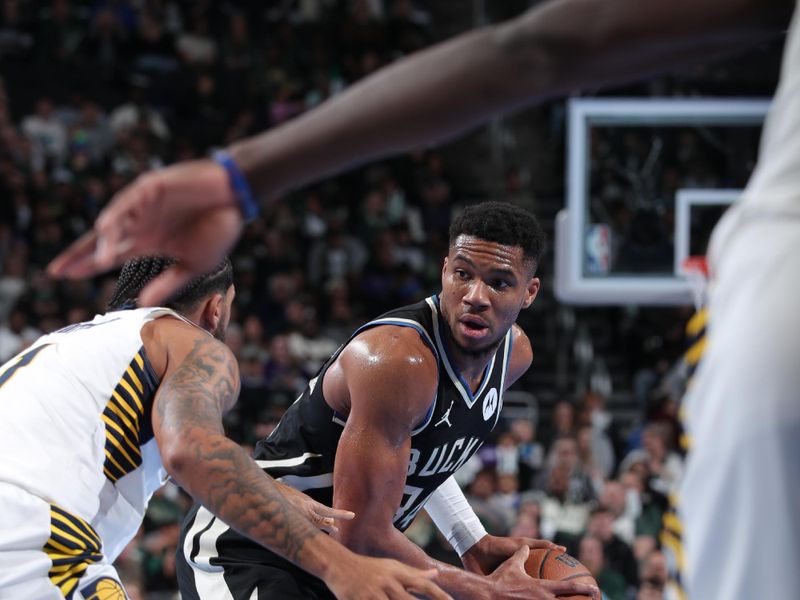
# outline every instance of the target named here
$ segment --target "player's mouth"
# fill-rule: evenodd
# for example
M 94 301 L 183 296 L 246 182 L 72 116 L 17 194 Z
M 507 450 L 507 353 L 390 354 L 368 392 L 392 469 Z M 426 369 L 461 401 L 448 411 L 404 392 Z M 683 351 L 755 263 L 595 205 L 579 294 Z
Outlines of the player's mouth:
M 469 315 L 465 315 L 458 319 L 458 327 L 462 335 L 471 339 L 481 339 L 487 336 L 490 331 L 489 325 L 482 319 L 478 317 Z

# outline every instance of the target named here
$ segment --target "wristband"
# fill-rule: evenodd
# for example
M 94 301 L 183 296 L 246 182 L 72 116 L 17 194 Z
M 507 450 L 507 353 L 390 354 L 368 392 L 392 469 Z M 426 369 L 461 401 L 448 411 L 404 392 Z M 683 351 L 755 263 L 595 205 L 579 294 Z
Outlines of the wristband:
M 488 533 L 469 504 L 455 479 L 451 476 L 431 494 L 424 507 L 426 511 L 438 529 L 446 538 L 453 548 L 461 557 L 476 543 Z
M 249 221 L 255 218 L 260 213 L 260 208 L 244 175 L 231 156 L 226 150 L 219 150 L 213 153 L 212 158 L 215 162 L 224 168 L 228 176 L 229 182 L 240 210 L 245 221 Z

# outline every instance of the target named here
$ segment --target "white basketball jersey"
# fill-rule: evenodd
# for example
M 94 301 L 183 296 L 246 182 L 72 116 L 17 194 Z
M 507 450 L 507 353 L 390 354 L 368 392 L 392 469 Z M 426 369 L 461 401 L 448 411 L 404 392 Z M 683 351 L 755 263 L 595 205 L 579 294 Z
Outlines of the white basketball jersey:
M 109 561 L 113 561 L 136 532 L 141 523 L 149 498 L 167 479 L 152 430 L 151 408 L 158 381 L 146 356 L 141 335 L 143 324 L 166 315 L 182 318 L 167 308 L 148 308 L 119 311 L 97 316 L 92 321 L 73 325 L 43 337 L 0 368 L 0 481 L 15 485 L 82 518 L 93 526 L 103 541 L 103 551 Z
M 763 129 L 757 166 L 749 181 L 743 198 L 744 202 L 756 202 L 768 206 L 784 207 L 788 205 L 797 207 L 800 196 L 800 17 L 796 8 L 790 27 L 785 44 L 779 83 Z
M 783 54 L 780 80 L 762 131 L 757 165 L 743 193 L 741 200 L 724 215 L 715 228 L 709 245 L 712 272 L 716 270 L 717 262 L 722 259 L 729 241 L 739 235 L 739 227 L 755 217 L 800 218 L 800 11 L 796 7 L 787 36 Z

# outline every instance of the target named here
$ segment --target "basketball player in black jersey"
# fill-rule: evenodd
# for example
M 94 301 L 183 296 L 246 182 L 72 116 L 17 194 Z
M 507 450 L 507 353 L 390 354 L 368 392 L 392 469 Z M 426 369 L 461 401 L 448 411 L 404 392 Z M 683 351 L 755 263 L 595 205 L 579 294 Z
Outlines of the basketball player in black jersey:
M 490 202 L 467 208 L 451 227 L 449 252 L 443 263 L 441 295 L 392 311 L 361 327 L 324 366 L 267 439 L 257 444 L 256 462 L 272 476 L 322 502 L 355 511 L 355 519 L 341 522 L 336 537 L 356 553 L 395 558 L 414 566 L 438 569 L 437 583 L 456 598 L 554 598 L 556 594 L 593 594 L 597 588 L 570 582 L 542 582 L 527 576 L 522 568 L 530 547 L 555 547 L 548 542 L 522 538 L 502 538 L 486 535 L 451 475 L 474 454 L 498 422 L 504 391 L 526 371 L 533 357 L 529 338 L 515 323 L 520 311 L 533 303 L 541 284 L 535 274 L 543 244 L 541 229 L 532 214 L 508 204 Z M 187 518 L 179 553 L 179 577 L 183 598 L 216 598 L 223 588 L 235 599 L 263 598 L 300 599 L 332 597 L 323 583 L 234 532 L 203 508 L 196 508 Z M 419 510 L 432 504 L 435 522 L 461 553 L 466 571 L 433 560 L 402 534 Z

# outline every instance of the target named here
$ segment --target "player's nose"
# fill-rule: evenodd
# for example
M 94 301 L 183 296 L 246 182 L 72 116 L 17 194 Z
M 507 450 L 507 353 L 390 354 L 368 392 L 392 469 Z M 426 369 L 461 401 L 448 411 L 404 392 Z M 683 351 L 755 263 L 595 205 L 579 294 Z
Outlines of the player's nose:
M 463 299 L 464 303 L 468 305 L 474 310 L 483 310 L 489 306 L 488 286 L 482 281 L 478 279 L 474 279 L 471 283 Z

